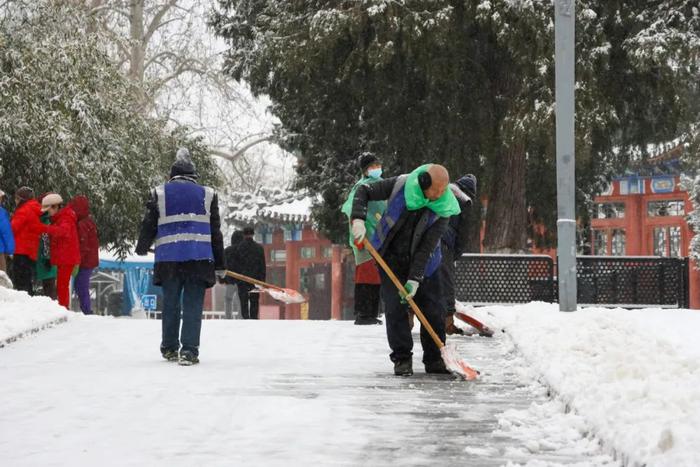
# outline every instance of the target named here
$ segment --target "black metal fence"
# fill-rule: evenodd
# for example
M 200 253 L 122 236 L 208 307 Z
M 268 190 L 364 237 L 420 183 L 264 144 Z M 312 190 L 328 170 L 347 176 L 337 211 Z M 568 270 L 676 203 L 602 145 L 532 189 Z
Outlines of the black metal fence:
M 457 300 L 473 303 L 523 303 L 531 301 L 554 301 L 554 265 L 552 259 L 545 255 L 497 255 L 463 254 L 456 263 L 455 286 Z
M 629 306 L 662 306 L 684 308 L 689 307 L 689 262 L 687 258 L 578 256 L 577 261 L 577 303 L 589 304 Z M 558 295 L 558 286 L 556 280 L 554 262 L 548 255 L 493 255 L 465 254 L 457 261 L 455 282 L 457 299 L 475 304 L 498 303 L 522 303 L 532 301 L 556 302 Z

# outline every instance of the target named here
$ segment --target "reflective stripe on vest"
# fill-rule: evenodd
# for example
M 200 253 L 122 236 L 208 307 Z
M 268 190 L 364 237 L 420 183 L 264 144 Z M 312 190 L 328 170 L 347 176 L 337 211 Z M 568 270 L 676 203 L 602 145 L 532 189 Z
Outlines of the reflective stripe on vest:
M 170 182 L 156 188 L 159 212 L 158 227 L 155 243 L 155 262 L 178 262 L 194 260 L 213 260 L 213 252 L 211 242 L 211 234 L 210 215 L 214 192 L 211 188 L 202 186 L 191 182 Z
M 376 250 L 381 251 L 391 231 L 407 208 L 404 193 L 405 184 L 407 177 L 406 175 L 400 175 L 397 180 L 387 204 L 387 207 L 377 226 L 371 241 Z M 439 268 L 442 258 L 440 243 L 439 241 L 429 258 L 425 268 L 424 277 L 430 277 Z M 437 221 L 438 216 L 431 211 L 427 213 L 428 217 L 424 233 Z M 412 256 L 418 245 L 414 245 L 412 240 L 410 255 Z

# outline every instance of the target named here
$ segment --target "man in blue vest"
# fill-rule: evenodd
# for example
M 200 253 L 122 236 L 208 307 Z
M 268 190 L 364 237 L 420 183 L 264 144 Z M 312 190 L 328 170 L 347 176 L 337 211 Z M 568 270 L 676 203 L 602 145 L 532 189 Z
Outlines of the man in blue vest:
M 445 337 L 444 304 L 437 272 L 441 261 L 439 242 L 447 227 L 449 217 L 459 213 L 459 205 L 452 191 L 447 189 L 449 182 L 449 173 L 442 165 L 426 164 L 408 174 L 379 181 L 372 184 L 359 186 L 355 194 L 352 213 L 352 230 L 356 243 L 360 244 L 366 235 L 365 220 L 369 201 L 388 200 L 387 207 L 377 227 L 371 242 L 398 278 L 402 281 L 407 292 L 416 302 L 439 337 L 444 341 Z M 390 359 L 394 364 L 394 374 L 401 376 L 413 375 L 412 358 L 413 341 L 405 297 L 400 296 L 390 279 L 381 270 L 381 295 L 384 302 L 388 342 L 391 349 Z M 448 373 L 439 350 L 422 326 L 420 333 L 423 350 L 423 362 L 427 373 Z
M 224 277 L 223 237 L 220 228 L 218 197 L 213 189 L 198 184 L 196 171 L 187 149 L 180 148 L 170 172 L 170 181 L 153 189 L 147 205 L 136 250 L 137 255 L 145 255 L 155 242 L 154 285 L 162 286 L 163 293 L 162 338 L 160 349 L 164 358 L 169 361 L 177 361 L 182 365 L 190 365 L 198 363 L 201 323 L 205 290 L 215 284 L 217 276 Z M 180 316 L 182 310 L 182 329 L 180 333 Z

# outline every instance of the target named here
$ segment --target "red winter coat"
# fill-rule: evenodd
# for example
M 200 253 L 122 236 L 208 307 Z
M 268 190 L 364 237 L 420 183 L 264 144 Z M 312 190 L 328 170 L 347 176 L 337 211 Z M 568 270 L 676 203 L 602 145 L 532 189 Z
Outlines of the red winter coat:
M 79 265 L 81 261 L 79 241 L 77 226 L 77 217 L 74 211 L 70 206 L 66 206 L 51 217 L 52 224 L 43 226 L 44 230 L 49 234 L 50 240 L 50 259 L 52 265 Z
M 99 242 L 96 224 L 90 214 L 89 209 L 89 201 L 85 196 L 79 195 L 74 198 L 70 204 L 77 216 L 77 224 L 81 257 L 80 268 L 89 269 L 96 268 L 99 264 Z
M 25 255 L 36 261 L 38 254 L 40 236 L 43 230 L 43 225 L 40 220 L 41 212 L 41 205 L 34 199 L 30 199 L 20 204 L 15 211 L 11 220 L 11 226 L 15 240 L 15 255 Z

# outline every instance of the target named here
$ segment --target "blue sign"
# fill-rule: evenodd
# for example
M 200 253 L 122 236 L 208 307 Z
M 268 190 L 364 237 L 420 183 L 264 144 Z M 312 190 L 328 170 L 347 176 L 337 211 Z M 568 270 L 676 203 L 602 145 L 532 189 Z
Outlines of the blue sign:
M 145 294 L 141 296 L 141 304 L 144 311 L 155 311 L 157 304 L 157 295 Z

